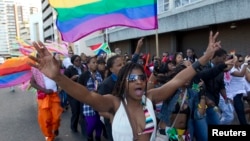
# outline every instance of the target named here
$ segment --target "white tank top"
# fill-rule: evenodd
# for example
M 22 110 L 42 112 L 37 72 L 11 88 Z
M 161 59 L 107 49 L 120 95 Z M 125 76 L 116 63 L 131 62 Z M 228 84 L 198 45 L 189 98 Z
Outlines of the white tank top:
M 132 141 L 133 139 L 133 134 L 131 126 L 129 122 L 129 120 L 127 116 L 126 111 L 123 104 L 121 102 L 119 107 L 114 116 L 112 124 L 112 132 L 113 140 L 116 141 Z M 155 140 L 156 130 L 157 126 L 155 113 L 153 107 L 151 100 L 150 101 L 147 97 L 146 105 L 146 109 L 147 107 L 149 113 L 152 117 L 154 125 L 154 131 L 151 135 L 150 141 L 154 141 Z

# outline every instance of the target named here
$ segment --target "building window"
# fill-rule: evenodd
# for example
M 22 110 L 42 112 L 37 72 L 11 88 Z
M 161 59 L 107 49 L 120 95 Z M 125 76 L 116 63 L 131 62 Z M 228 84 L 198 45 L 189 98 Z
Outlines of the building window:
M 37 41 L 40 40 L 39 26 L 39 24 L 37 23 L 34 24 L 34 29 L 35 34 L 34 37 L 35 35 L 34 39 Z
M 158 4 L 157 2 L 158 8 L 158 14 L 164 13 L 165 12 L 169 10 L 169 1 L 171 0 L 158 0 Z
M 175 7 L 179 7 L 187 5 L 198 1 L 202 1 L 200 0 L 174 0 Z

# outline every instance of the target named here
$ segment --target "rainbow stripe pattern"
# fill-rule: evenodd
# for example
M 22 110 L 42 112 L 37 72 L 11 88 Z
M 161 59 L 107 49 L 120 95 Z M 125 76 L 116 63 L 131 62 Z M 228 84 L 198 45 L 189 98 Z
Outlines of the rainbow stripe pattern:
M 8 59 L 2 64 L 0 66 L 0 88 L 3 88 L 13 86 L 20 84 L 22 84 L 30 80 L 32 75 L 31 71 L 31 66 L 28 65 L 28 62 L 32 63 L 33 61 L 26 56 L 22 56 L 24 57 L 19 57 Z
M 157 14 L 157 9 L 156 0 L 119 0 L 121 1 L 113 0 L 49 0 L 50 5 L 57 11 L 57 20 L 56 24 L 61 34 L 62 40 L 69 42 L 74 42 L 91 33 L 106 28 L 114 26 L 124 26 L 146 30 L 158 29 Z
M 64 42 L 59 43 L 50 41 L 47 41 L 44 43 L 46 47 L 51 53 L 55 53 L 60 54 L 64 56 L 68 56 L 68 45 L 69 47 L 68 43 Z M 18 37 L 17 41 L 19 45 L 19 50 L 22 54 L 26 56 L 31 55 L 35 55 L 36 53 L 36 51 L 32 44 L 30 44 L 19 38 Z
M 142 134 L 151 133 L 154 131 L 154 125 L 153 120 L 150 114 L 149 113 L 149 112 L 146 107 L 144 110 L 145 117 L 146 119 L 145 123 L 146 121 L 146 125 L 144 130 Z
M 0 88 L 2 88 L 14 86 L 20 84 L 22 84 L 30 80 L 32 76 L 32 74 L 30 70 L 26 70 L 28 71 L 23 71 L 15 73 L 2 76 L 0 76 Z
M 22 56 L 24 57 L 17 57 L 9 59 L 7 59 L 4 63 L 0 65 L 0 76 L 5 76 L 3 75 L 12 74 L 18 72 L 29 70 L 31 69 L 31 66 L 27 64 L 29 63 L 27 62 L 34 62 L 26 56 Z

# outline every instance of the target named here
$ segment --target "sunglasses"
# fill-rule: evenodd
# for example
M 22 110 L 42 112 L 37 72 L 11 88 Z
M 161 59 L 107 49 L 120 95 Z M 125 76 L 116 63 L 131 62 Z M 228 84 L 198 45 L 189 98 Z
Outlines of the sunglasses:
M 238 62 L 243 62 L 243 60 L 238 60 Z
M 139 75 L 134 74 L 130 74 L 127 79 L 128 82 L 134 82 L 138 80 L 142 81 L 146 81 L 146 75 L 143 74 Z

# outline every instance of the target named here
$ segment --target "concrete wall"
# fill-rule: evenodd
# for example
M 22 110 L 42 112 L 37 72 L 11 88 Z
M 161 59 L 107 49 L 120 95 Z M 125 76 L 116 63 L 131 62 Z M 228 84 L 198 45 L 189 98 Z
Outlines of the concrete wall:
M 167 33 L 163 33 L 158 35 L 159 45 L 159 56 L 161 56 L 163 52 L 175 53 L 176 51 L 186 53 L 186 48 L 193 48 L 198 56 L 201 56 L 207 47 L 209 31 L 211 30 L 215 30 L 220 32 L 218 40 L 221 40 L 221 44 L 224 49 L 229 52 L 232 50 L 236 50 L 236 52 L 243 55 L 250 54 L 250 39 L 249 41 L 250 33 L 250 20 L 245 20 L 241 21 L 234 22 L 237 28 L 231 29 L 230 27 L 232 22 L 214 25 L 209 27 L 205 27 L 197 29 L 178 31 Z M 116 47 L 120 47 L 123 53 L 127 52 L 132 54 L 139 38 L 134 39 L 126 40 L 111 43 L 112 50 Z M 156 44 L 155 35 L 151 36 L 145 36 L 144 43 L 141 52 L 144 53 L 150 53 L 151 56 L 156 54 Z

